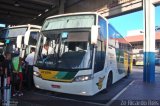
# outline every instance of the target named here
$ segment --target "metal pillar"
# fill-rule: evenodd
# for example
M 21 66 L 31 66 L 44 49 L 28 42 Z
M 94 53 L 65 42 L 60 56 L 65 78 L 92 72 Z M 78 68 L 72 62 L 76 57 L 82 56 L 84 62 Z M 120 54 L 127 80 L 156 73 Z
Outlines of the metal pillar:
M 144 38 L 144 61 L 143 72 L 144 70 L 143 75 L 143 81 L 148 83 L 152 83 L 155 82 L 155 7 L 152 2 L 154 0 L 143 0 L 143 4 L 144 16 L 144 27 L 145 31 Z
M 59 0 L 59 14 L 64 14 L 64 6 L 65 0 Z

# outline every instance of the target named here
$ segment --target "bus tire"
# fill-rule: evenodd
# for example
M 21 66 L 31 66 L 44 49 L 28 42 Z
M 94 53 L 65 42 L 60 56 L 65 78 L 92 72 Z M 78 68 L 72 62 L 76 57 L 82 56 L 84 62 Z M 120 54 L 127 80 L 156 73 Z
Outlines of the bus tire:
M 107 82 L 106 86 L 107 84 L 106 88 L 109 89 L 110 88 L 112 84 L 113 76 L 112 71 L 110 71 L 108 77 Z
M 112 71 L 110 71 L 106 82 L 106 88 L 100 92 L 103 93 L 107 93 L 108 92 L 110 87 L 112 84 L 113 76 Z

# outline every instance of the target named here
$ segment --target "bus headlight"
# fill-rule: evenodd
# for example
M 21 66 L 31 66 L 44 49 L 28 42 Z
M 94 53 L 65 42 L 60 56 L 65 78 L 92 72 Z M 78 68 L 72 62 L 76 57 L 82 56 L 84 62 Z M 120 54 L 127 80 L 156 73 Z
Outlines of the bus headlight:
M 90 80 L 94 77 L 91 75 L 83 75 L 75 77 L 74 81 L 77 82 L 86 81 L 89 80 Z
M 41 76 L 40 72 L 34 71 L 34 73 L 33 74 L 38 77 L 42 77 Z

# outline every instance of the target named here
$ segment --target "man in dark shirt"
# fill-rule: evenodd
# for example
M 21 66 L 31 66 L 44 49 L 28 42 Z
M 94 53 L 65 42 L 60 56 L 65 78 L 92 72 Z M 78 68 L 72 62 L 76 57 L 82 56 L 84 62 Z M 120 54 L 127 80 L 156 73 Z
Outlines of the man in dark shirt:
M 0 55 L 0 77 L 2 79 L 3 75 L 4 72 L 3 71 L 4 56 L 3 55 Z M 1 82 L 1 85 L 3 82 Z M 2 86 L 0 85 L 0 86 Z M 2 81 L 2 80 L 1 80 Z
M 3 84 L 3 80 L 4 82 L 3 78 L 4 80 L 4 70 L 3 70 L 4 56 L 2 55 L 0 55 L 0 91 L 1 97 L 0 98 L 2 98 L 3 90 L 2 91 Z

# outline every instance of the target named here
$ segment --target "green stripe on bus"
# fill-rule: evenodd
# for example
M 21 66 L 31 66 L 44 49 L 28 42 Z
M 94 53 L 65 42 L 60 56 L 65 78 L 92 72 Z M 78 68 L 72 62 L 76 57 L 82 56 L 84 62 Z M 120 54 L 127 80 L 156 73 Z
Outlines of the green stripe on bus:
M 62 79 L 69 73 L 67 72 L 59 72 L 55 77 L 58 79 Z
M 67 80 L 72 79 L 73 79 L 78 72 L 69 72 L 63 79 Z

